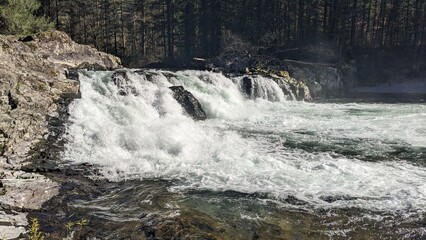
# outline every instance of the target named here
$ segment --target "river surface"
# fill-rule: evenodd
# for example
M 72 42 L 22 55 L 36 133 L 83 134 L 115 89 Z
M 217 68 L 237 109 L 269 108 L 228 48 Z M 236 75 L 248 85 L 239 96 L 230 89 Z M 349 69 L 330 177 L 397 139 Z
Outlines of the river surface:
M 186 239 L 371 239 L 383 238 L 396 239 L 426 238 L 426 104 L 336 103 L 313 103 L 289 101 L 276 83 L 269 79 L 257 77 L 255 92 L 250 96 L 243 95 L 241 77 L 230 78 L 218 73 L 191 71 L 172 72 L 149 70 L 144 74 L 128 71 L 127 88 L 132 94 L 123 95 L 111 79 L 112 72 L 80 72 L 82 97 L 70 106 L 70 124 L 67 129 L 65 150 L 62 157 L 64 167 L 87 166 L 91 181 L 101 183 L 96 194 L 73 198 L 67 206 L 78 215 L 89 220 L 87 236 L 109 239 Z M 169 86 L 182 85 L 199 100 L 208 117 L 207 121 L 195 121 L 185 114 L 180 105 L 174 99 Z

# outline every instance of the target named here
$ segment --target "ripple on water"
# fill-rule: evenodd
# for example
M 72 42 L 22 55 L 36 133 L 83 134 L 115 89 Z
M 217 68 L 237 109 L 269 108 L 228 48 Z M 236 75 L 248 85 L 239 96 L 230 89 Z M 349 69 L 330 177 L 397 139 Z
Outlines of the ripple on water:
M 401 219 L 403 214 L 415 215 L 419 219 L 424 219 L 426 204 L 426 174 L 425 170 L 426 128 L 426 106 L 419 104 L 353 104 L 284 102 L 281 95 L 273 98 L 279 102 L 269 102 L 262 99 L 248 100 L 240 93 L 235 81 L 219 74 L 191 71 L 175 73 L 173 80 L 169 80 L 164 72 L 157 71 L 156 80 L 146 81 L 143 76 L 128 74 L 137 92 L 144 93 L 137 96 L 119 96 L 117 87 L 107 80 L 110 73 L 88 73 L 81 77 L 82 99 L 74 102 L 70 110 L 72 123 L 68 130 L 65 159 L 78 164 L 88 162 L 99 168 L 101 174 L 95 177 L 118 182 L 151 178 L 172 180 L 174 184 L 166 189 L 174 196 L 194 196 L 187 191 L 205 191 L 218 194 L 229 191 L 251 194 L 258 194 L 271 201 L 276 201 L 286 206 L 283 211 L 327 211 L 325 213 L 357 210 L 353 214 L 379 212 L 379 216 L 397 215 Z M 182 84 L 200 100 L 210 119 L 204 122 L 195 122 L 184 114 L 180 106 L 173 98 L 168 88 L 172 83 Z M 302 219 L 315 222 L 321 218 L 321 212 Z M 352 229 L 338 228 L 334 234 L 345 234 Z M 267 94 L 273 94 L 276 88 L 271 86 Z M 238 217 L 251 215 L 239 212 Z M 281 212 L 275 206 L 271 212 Z

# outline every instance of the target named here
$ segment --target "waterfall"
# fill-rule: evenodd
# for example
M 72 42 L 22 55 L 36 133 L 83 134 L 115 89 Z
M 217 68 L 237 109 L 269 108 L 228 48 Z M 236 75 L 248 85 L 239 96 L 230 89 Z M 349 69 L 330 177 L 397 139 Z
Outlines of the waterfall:
M 168 179 L 176 182 L 170 191 L 184 191 L 188 189 L 205 189 L 215 191 L 231 190 L 250 193 L 260 192 L 278 200 L 291 195 L 313 206 L 356 207 L 377 210 L 403 210 L 424 211 L 426 204 L 424 197 L 426 177 L 423 167 L 404 161 L 394 161 L 406 155 L 393 156 L 398 149 L 404 149 L 417 161 L 422 161 L 422 149 L 426 145 L 424 137 L 426 118 L 424 105 L 401 106 L 397 105 L 319 104 L 288 101 L 279 84 L 271 79 L 259 76 L 228 77 L 220 73 L 197 71 L 124 70 L 117 72 L 80 72 L 82 98 L 73 102 L 70 108 L 70 125 L 67 131 L 67 143 L 64 159 L 72 163 L 90 162 L 99 168 L 100 175 L 94 176 L 116 181 L 152 178 Z M 174 98 L 171 86 L 183 86 L 199 101 L 207 116 L 207 121 L 194 121 Z M 384 161 L 362 161 L 375 154 L 386 157 Z M 400 125 L 415 118 L 418 124 Z M 399 180 L 403 171 L 403 181 Z

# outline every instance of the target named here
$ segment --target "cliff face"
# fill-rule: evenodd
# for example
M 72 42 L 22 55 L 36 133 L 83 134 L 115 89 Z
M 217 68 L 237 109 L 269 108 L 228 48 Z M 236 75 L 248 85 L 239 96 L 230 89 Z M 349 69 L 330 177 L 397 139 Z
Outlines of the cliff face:
M 92 47 L 75 43 L 64 33 L 57 31 L 50 31 L 20 40 L 14 36 L 6 36 L 0 35 L 0 213 L 1 217 L 0 226 L 1 237 L 12 238 L 17 237 L 25 231 L 23 227 L 26 223 L 21 213 L 13 211 L 25 209 L 38 209 L 42 203 L 58 192 L 58 185 L 41 175 L 19 171 L 28 158 L 30 150 L 38 151 L 34 148 L 41 140 L 49 138 L 48 124 L 48 119 L 53 119 L 59 117 L 60 103 L 75 98 L 79 96 L 79 83 L 75 75 L 68 69 L 85 68 L 104 70 L 118 68 L 121 64 L 118 58 L 98 51 Z M 15 226 L 3 226 L 2 221 L 10 223 Z
M 76 68 L 80 66 L 107 69 L 117 68 L 120 63 L 118 58 L 99 52 L 91 47 L 74 43 L 67 35 L 61 32 L 53 31 L 36 35 L 32 41 L 23 42 L 12 36 L 0 36 L 0 109 L 1 113 L 0 120 L 0 153 L 9 158 L 14 158 L 18 161 L 24 157 L 33 143 L 46 136 L 46 116 L 54 116 L 57 108 L 56 103 L 63 95 L 76 95 L 79 91 L 79 85 L 77 81 L 68 79 L 67 69 Z

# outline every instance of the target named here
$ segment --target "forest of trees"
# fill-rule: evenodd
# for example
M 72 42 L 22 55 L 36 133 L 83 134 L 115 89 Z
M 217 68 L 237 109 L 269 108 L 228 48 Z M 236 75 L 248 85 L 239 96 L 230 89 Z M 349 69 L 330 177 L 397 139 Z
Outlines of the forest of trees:
M 164 61 L 187 62 L 194 57 L 210 58 L 219 54 L 224 41 L 230 35 L 247 42 L 259 49 L 276 52 L 315 46 L 322 46 L 337 50 L 341 55 L 359 55 L 363 52 L 375 54 L 386 51 L 408 55 L 412 58 L 412 69 L 418 68 L 415 63 L 426 54 L 426 0 L 420 0 L 41 0 L 41 6 L 35 13 L 40 16 L 45 16 L 53 22 L 57 29 L 65 31 L 77 42 L 92 45 L 101 50 L 121 57 L 125 63 L 141 66 L 150 63 Z M 4 1 L 31 1 L 35 0 L 0 0 Z

